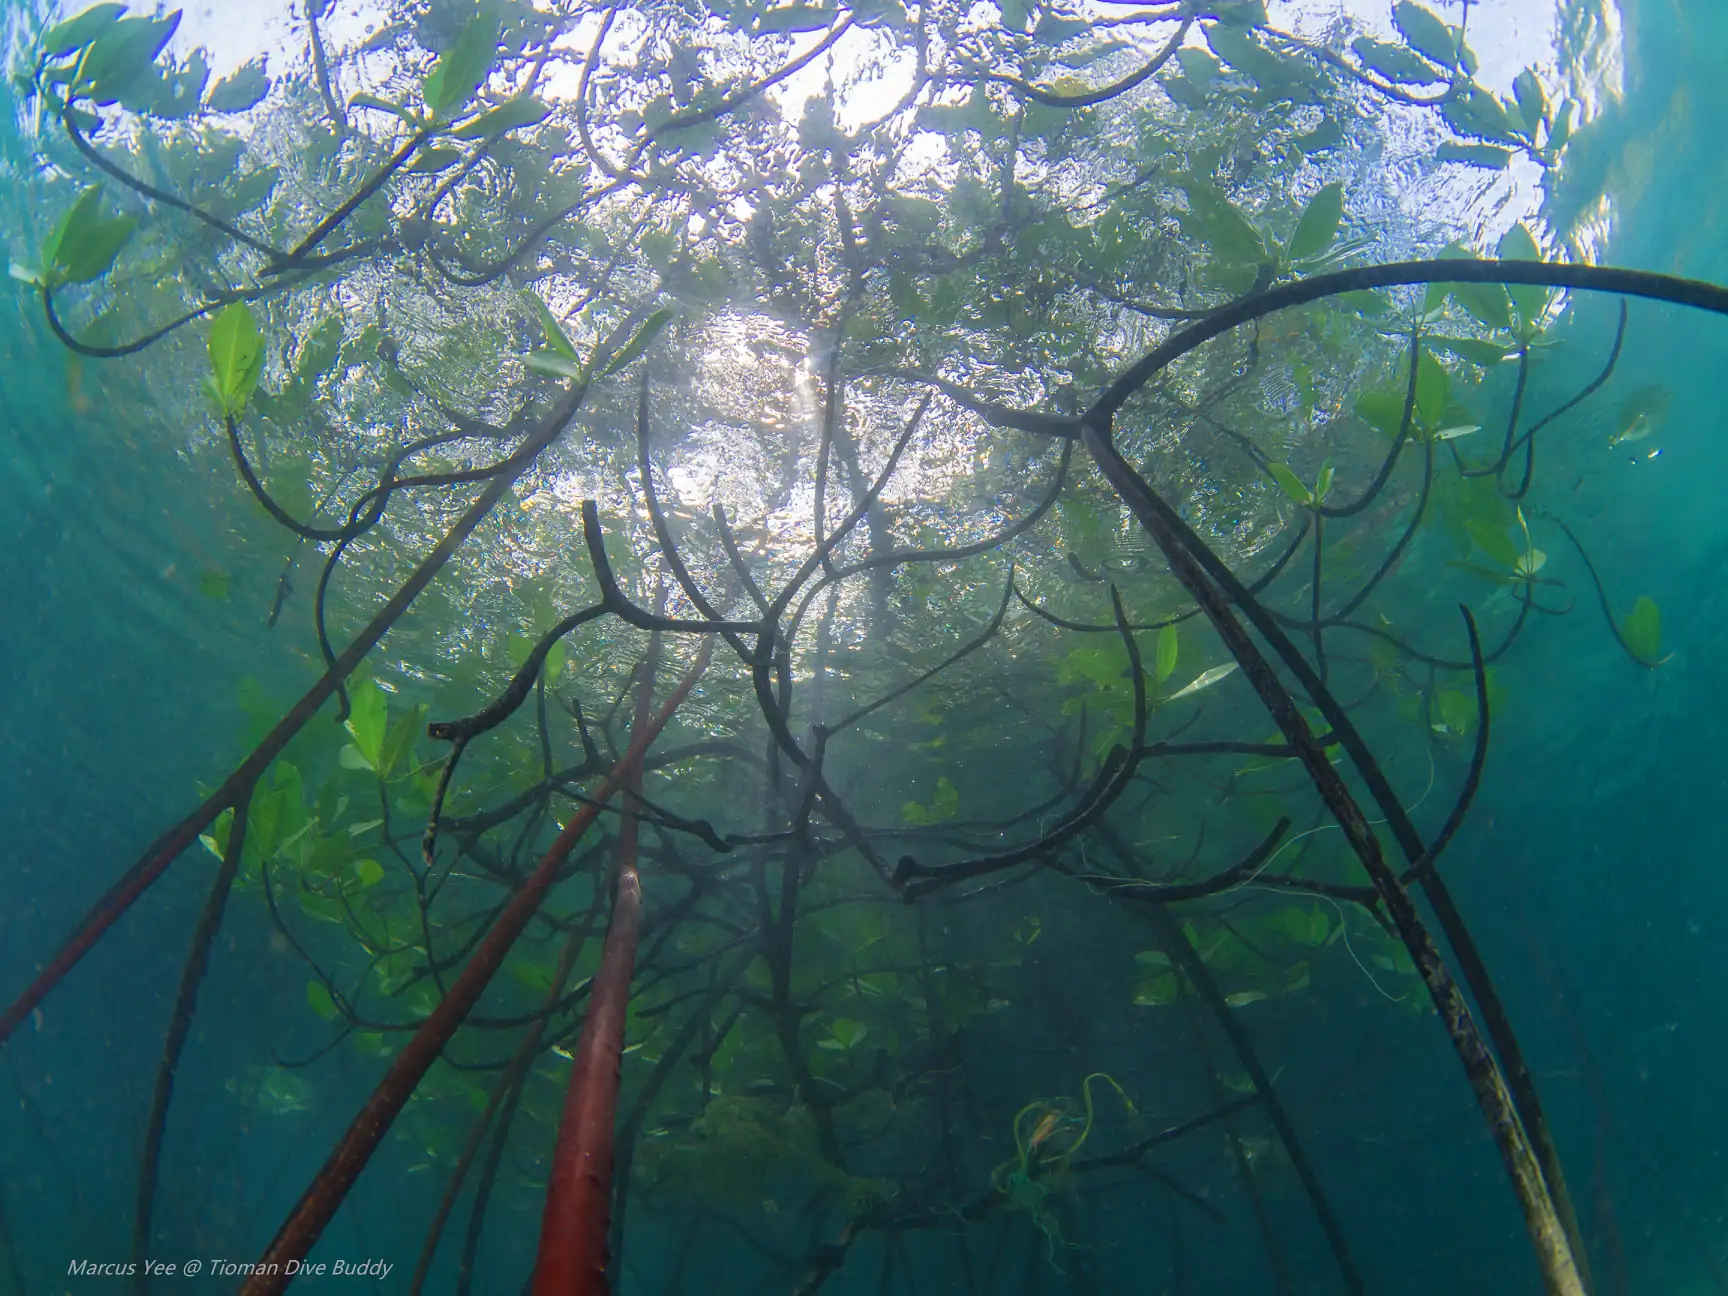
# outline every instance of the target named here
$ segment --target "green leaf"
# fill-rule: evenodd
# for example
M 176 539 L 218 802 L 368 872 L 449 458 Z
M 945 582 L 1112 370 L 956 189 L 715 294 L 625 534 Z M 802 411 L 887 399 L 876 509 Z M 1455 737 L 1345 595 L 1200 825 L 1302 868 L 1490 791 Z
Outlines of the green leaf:
M 551 111 L 549 107 L 531 95 L 520 95 L 492 109 L 451 133 L 454 138 L 462 140 L 473 140 L 492 135 L 498 135 L 537 124 L 546 119 Z
M 1460 738 L 1468 733 L 1476 715 L 1476 704 L 1473 698 L 1456 689 L 1443 689 L 1435 696 L 1433 712 L 1437 722 L 1433 727 Z
M 42 49 L 49 58 L 61 58 L 82 48 L 98 37 L 126 11 L 127 6 L 119 3 L 104 3 L 95 5 L 72 17 L 49 28 L 42 36 Z
M 1132 1001 L 1136 1006 L 1166 1006 L 1177 1002 L 1180 995 L 1180 986 L 1177 975 L 1173 971 L 1151 977 L 1135 986 Z
M 1512 154 L 1509 149 L 1483 144 L 1464 144 L 1448 141 L 1440 144 L 1436 152 L 1437 160 L 1443 162 L 1455 162 L 1492 170 L 1505 170 L 1509 165 Z
M 341 316 L 332 314 L 324 317 L 307 335 L 295 365 L 295 381 L 301 383 L 311 382 L 329 371 L 339 357 L 343 333 L 343 322 Z
M 101 185 L 92 185 L 82 191 L 74 204 L 60 220 L 44 246 L 43 261 L 48 281 L 53 284 L 91 282 L 107 272 L 135 229 L 137 219 L 129 217 L 108 218 L 101 215 Z
M 1358 418 L 1386 436 L 1395 438 L 1402 427 L 1406 395 L 1402 392 L 1389 389 L 1378 389 L 1363 394 L 1356 402 L 1355 411 Z
M 868 1033 L 866 1025 L 850 1019 L 840 1018 L 835 1020 L 831 1028 L 832 1035 L 840 1044 L 843 1049 L 849 1050 L 861 1043 Z
M 1343 210 L 1343 185 L 1339 182 L 1333 182 L 1321 188 L 1310 201 L 1298 221 L 1287 248 L 1287 258 L 1294 261 L 1314 256 L 1326 250 L 1335 239 Z
M 350 689 L 350 714 L 345 726 L 354 739 L 356 747 L 373 769 L 383 773 L 380 766 L 385 735 L 388 706 L 387 696 L 374 680 L 368 679 Z
M 586 377 L 586 368 L 577 362 L 550 350 L 542 349 L 529 354 L 524 361 L 526 367 L 531 371 L 554 377 L 570 379 L 580 381 Z
M 414 740 L 424 730 L 426 707 L 419 704 L 397 719 L 390 727 L 381 747 L 377 764 L 377 772 L 381 778 L 388 778 L 411 750 Z
M 1296 473 L 1285 463 L 1271 463 L 1269 470 L 1274 480 L 1289 497 L 1296 502 L 1305 506 L 1311 506 L 1315 501 L 1313 494 Z
M 1447 407 L 1449 391 L 1449 377 L 1446 368 L 1424 347 L 1418 354 L 1416 382 L 1416 414 L 1427 428 L 1437 427 Z
M 211 570 L 201 574 L 198 583 L 198 589 L 203 596 L 219 601 L 226 601 L 229 597 L 230 577 L 226 572 Z
M 1334 481 L 1335 471 L 1331 463 L 1327 462 L 1320 470 L 1313 492 L 1313 498 L 1316 503 L 1322 503 L 1328 496 Z
M 1382 76 L 1390 83 L 1402 85 L 1426 84 L 1445 78 L 1445 73 L 1404 46 L 1383 42 L 1364 36 L 1353 41 L 1351 48 L 1364 66 Z
M 1545 313 L 1549 299 L 1549 290 L 1537 285 L 1507 285 L 1506 289 L 1519 320 L 1526 329 L 1533 329 Z M 1498 259 L 1539 261 L 1543 260 L 1540 249 L 1527 227 L 1521 222 L 1514 225 L 1502 238 L 1497 249 Z
M 1632 654 L 1647 664 L 1656 664 L 1661 647 L 1660 614 L 1657 602 L 1646 596 L 1640 596 L 1621 623 L 1621 635 Z
M 789 34 L 823 30 L 831 24 L 835 16 L 835 11 L 813 6 L 796 4 L 766 11 L 757 18 L 756 29 L 761 34 Z
M 1401 0 L 1394 8 L 1393 18 L 1395 25 L 1411 46 L 1424 56 L 1448 70 L 1457 63 L 1457 39 L 1454 31 L 1433 12 L 1408 0 Z
M 1459 134 L 1484 139 L 1491 143 L 1514 144 L 1518 143 L 1518 134 L 1502 103 L 1491 93 L 1471 84 L 1450 100 L 1441 109 L 1442 118 Z
M 1465 518 L 1465 527 L 1480 549 L 1493 561 L 1503 567 L 1511 569 L 1516 567 L 1522 555 L 1521 551 L 1511 536 L 1503 529 L 1475 517 Z
M 1178 661 L 1179 644 L 1177 626 L 1172 624 L 1164 626 L 1160 631 L 1157 642 L 1155 660 L 1155 678 L 1157 683 L 1162 685 L 1172 676 Z
M 370 888 L 384 879 L 385 872 L 382 866 L 375 860 L 368 858 L 362 858 L 355 861 L 354 868 L 360 884 L 363 888 Z
M 1199 675 L 1185 687 L 1167 699 L 1172 702 L 1197 693 L 1220 682 L 1239 669 L 1239 664 L 1234 661 L 1222 665 L 1210 668 Z
M 419 124 L 413 112 L 404 105 L 389 101 L 368 93 L 357 93 L 349 101 L 349 107 L 366 107 L 386 112 L 396 116 L 412 126 Z
M 212 112 L 231 113 L 247 111 L 257 106 L 268 95 L 271 84 L 265 70 L 265 58 L 260 58 L 242 66 L 230 76 L 212 87 L 205 101 L 205 108 Z
M 1522 122 L 1527 134 L 1534 136 L 1537 129 L 1548 117 L 1548 106 L 1540 80 L 1533 68 L 1526 68 L 1514 81 L 1514 96 L 1522 117 Z
M 372 771 L 372 765 L 354 744 L 349 743 L 343 746 L 338 753 L 338 762 L 342 768 L 355 771 Z
M 1489 328 L 1497 330 L 1510 330 L 1512 325 L 1509 297 L 1504 286 L 1496 283 L 1451 283 L 1445 287 L 1466 312 Z M 1443 251 L 1441 256 L 1451 259 L 1476 259 L 1473 253 L 1465 251 L 1460 255 L 1455 245 Z
M 245 303 L 235 302 L 223 310 L 212 323 L 208 344 L 208 352 L 212 367 L 212 388 L 223 414 L 237 416 L 242 412 L 258 381 L 263 363 L 263 343 L 254 317 Z
M 306 988 L 306 998 L 313 1011 L 325 1021 L 336 1021 L 341 1015 L 328 988 L 321 982 L 314 980 L 308 982 Z
M 579 361 L 578 353 L 565 332 L 561 323 L 537 294 L 525 291 L 523 298 L 541 328 L 552 351 L 573 363 Z
M 1426 344 L 1436 349 L 1460 356 L 1478 366 L 1491 367 L 1504 361 L 1509 352 L 1507 347 L 1481 339 L 1455 338 L 1431 335 L 1424 339 Z
M 1578 108 L 1577 102 L 1570 99 L 1563 101 L 1550 128 L 1549 136 L 1544 146 L 1548 151 L 1557 151 L 1564 148 L 1569 140 L 1573 127 L 1573 118 Z
M 424 149 L 403 171 L 412 174 L 432 174 L 445 170 L 458 161 L 462 155 L 458 149 L 445 147 Z
M 621 371 L 646 351 L 669 321 L 675 316 L 670 308 L 661 308 L 652 313 L 638 331 L 614 357 L 601 372 L 599 376 L 603 378 Z
M 1227 264 L 1246 265 L 1263 263 L 1267 258 L 1265 243 L 1260 233 L 1214 185 L 1202 182 L 1191 182 L 1184 185 L 1189 201 L 1189 212 L 1180 218 L 1184 232 L 1206 243 L 1219 260 Z
M 79 78 L 73 88 L 73 96 L 85 96 L 102 105 L 117 102 L 151 71 L 155 60 L 172 37 L 180 22 L 180 10 L 160 18 L 125 18 L 108 24 L 87 50 L 80 64 Z
M 497 56 L 500 25 L 498 15 L 490 5 L 485 5 L 463 28 L 450 48 L 439 57 L 423 83 L 423 94 L 433 120 L 446 119 L 468 102 L 490 75 Z
M 1349 309 L 1366 318 L 1381 318 L 1389 312 L 1390 305 L 1386 298 L 1378 292 L 1370 290 L 1355 290 L 1350 292 L 1339 294 L 1331 299 L 1333 304 L 1343 309 Z

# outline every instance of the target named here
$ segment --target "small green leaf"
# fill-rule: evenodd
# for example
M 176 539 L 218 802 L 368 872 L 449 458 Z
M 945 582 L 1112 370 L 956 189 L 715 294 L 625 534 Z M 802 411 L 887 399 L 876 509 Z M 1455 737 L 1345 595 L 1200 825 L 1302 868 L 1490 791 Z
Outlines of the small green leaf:
M 1435 152 L 1437 160 L 1443 162 L 1456 162 L 1491 170 L 1505 170 L 1509 166 L 1512 154 L 1510 150 L 1492 145 L 1447 141 L 1440 144 Z
M 1233 204 L 1212 184 L 1201 182 L 1191 182 L 1184 185 L 1189 201 L 1189 212 L 1179 218 L 1184 232 L 1208 245 L 1219 260 L 1228 265 L 1258 265 L 1267 259 L 1265 243 L 1261 234 Z
M 82 191 L 78 198 L 57 224 L 44 245 L 43 263 L 48 281 L 53 284 L 90 282 L 107 272 L 135 229 L 137 219 L 129 217 L 108 218 L 101 215 L 101 185 L 91 185 Z
M 1516 145 L 1519 141 L 1518 129 L 1507 113 L 1505 105 L 1491 93 L 1471 84 L 1466 87 L 1444 105 L 1440 115 L 1458 134 L 1479 138 L 1491 143 Z
M 1435 729 L 1460 738 L 1468 733 L 1476 715 L 1475 700 L 1456 689 L 1443 689 L 1435 696 L 1433 711 L 1436 718 Z
M 1173 702 L 1189 696 L 1211 687 L 1231 675 L 1239 668 L 1239 664 L 1234 661 L 1205 670 L 1189 684 L 1167 699 Z
M 1477 518 L 1465 518 L 1465 527 L 1480 549 L 1492 560 L 1501 566 L 1510 569 L 1516 568 L 1521 556 L 1521 551 L 1510 535 L 1503 529 Z
M 226 601 L 229 597 L 230 576 L 226 573 L 216 569 L 203 572 L 198 581 L 198 589 L 204 596 L 217 601 Z
M 579 361 L 578 353 L 565 332 L 561 323 L 538 294 L 525 291 L 523 298 L 543 332 L 552 351 L 574 363 Z
M 350 712 L 346 727 L 354 739 L 356 746 L 373 770 L 379 770 L 386 730 L 388 706 L 387 696 L 374 680 L 367 679 L 352 687 L 349 692 Z
M 211 88 L 203 106 L 210 111 L 224 113 L 244 112 L 256 107 L 268 95 L 271 84 L 265 70 L 265 59 L 261 57 L 240 67 L 230 76 Z
M 598 375 L 603 378 L 619 372 L 644 353 L 674 316 L 674 312 L 668 308 L 661 308 L 652 313 L 638 331 Z
M 757 17 L 756 30 L 763 34 L 789 34 L 822 30 L 828 27 L 835 17 L 834 11 L 813 6 L 795 4 L 770 10 Z
M 82 48 L 98 37 L 126 11 L 127 6 L 119 3 L 100 3 L 48 29 L 42 36 L 43 51 L 51 58 L 61 58 Z
M 363 888 L 370 888 L 384 879 L 385 872 L 382 866 L 375 860 L 368 858 L 362 858 L 355 861 L 354 867 L 357 878 Z
M 87 96 L 99 104 L 110 104 L 118 101 L 149 76 L 155 61 L 175 33 L 181 18 L 180 10 L 159 18 L 126 18 L 107 24 L 87 50 L 79 65 L 79 78 L 73 88 L 73 96 Z
M 349 106 L 370 108 L 386 112 L 396 116 L 411 125 L 419 125 L 412 111 L 404 105 L 389 101 L 368 93 L 357 93 L 349 101 Z
M 307 1001 L 316 1014 L 325 1021 L 336 1021 L 341 1014 L 328 988 L 321 982 L 315 980 L 307 982 L 306 991 Z
M 424 149 L 403 171 L 412 174 L 433 174 L 447 169 L 459 161 L 462 155 L 458 149 L 445 147 Z
M 399 717 L 390 727 L 380 750 L 377 771 L 381 778 L 388 778 L 412 748 L 415 738 L 424 730 L 426 709 L 425 705 L 418 705 Z
M 1481 339 L 1444 337 L 1430 334 L 1425 340 L 1426 344 L 1438 350 L 1457 355 L 1480 367 L 1491 367 L 1504 361 L 1509 352 L 1507 347 Z
M 343 322 L 340 315 L 332 314 L 325 317 L 307 333 L 295 365 L 295 381 L 304 384 L 321 377 L 332 368 L 339 356 L 343 333 Z
M 1337 181 L 1321 188 L 1310 201 L 1299 219 L 1287 248 L 1288 260 L 1296 261 L 1318 255 L 1331 245 L 1336 236 L 1343 210 L 1343 185 Z
M 1177 626 L 1172 624 L 1164 626 L 1160 631 L 1157 642 L 1155 661 L 1155 678 L 1157 683 L 1162 685 L 1172 676 L 1178 661 L 1179 644 Z
M 1362 64 L 1394 84 L 1406 85 L 1425 84 L 1443 79 L 1445 74 L 1405 46 L 1378 41 L 1364 36 L 1354 40 L 1351 47 Z
M 1510 299 L 1504 286 L 1496 283 L 1457 283 L 1449 286 L 1452 296 L 1472 317 L 1494 330 L 1509 330 L 1512 326 Z
M 1549 299 L 1549 290 L 1537 285 L 1507 285 L 1506 289 L 1519 320 L 1526 330 L 1533 329 L 1545 313 Z M 1497 256 L 1502 260 L 1543 261 L 1540 249 L 1527 227 L 1521 222 L 1514 225 L 1501 240 L 1497 249 Z
M 1451 69 L 1457 63 L 1457 39 L 1453 30 L 1431 11 L 1408 0 L 1401 0 L 1394 8 L 1394 23 L 1409 44 L 1421 54 L 1444 68 Z
M 464 27 L 451 47 L 439 57 L 423 83 L 424 97 L 433 120 L 445 120 L 467 102 L 490 76 L 497 56 L 500 24 L 497 12 L 486 4 Z
M 1424 347 L 1418 354 L 1416 389 L 1416 414 L 1427 428 L 1438 426 L 1447 406 L 1450 382 L 1446 368 Z
M 1269 470 L 1274 480 L 1289 497 L 1296 502 L 1305 506 L 1310 506 L 1315 502 L 1313 494 L 1292 469 L 1286 463 L 1271 463 Z
M 451 133 L 454 138 L 466 141 L 496 135 L 538 124 L 550 115 L 551 109 L 532 95 L 520 95 L 490 110 Z
M 1133 993 L 1132 1002 L 1138 1006 L 1166 1006 L 1177 1002 L 1180 995 L 1180 984 L 1177 976 L 1173 971 L 1151 977 L 1137 985 Z
M 575 361 L 550 350 L 542 349 L 529 354 L 524 360 L 524 364 L 530 371 L 553 377 L 569 379 L 580 381 L 586 377 L 586 368 Z
M 343 745 L 338 754 L 338 762 L 342 768 L 355 771 L 370 771 L 374 767 L 353 743 Z
M 1328 496 L 1334 481 L 1335 471 L 1331 464 L 1328 462 L 1322 466 L 1313 491 L 1313 498 L 1316 503 L 1322 503 Z
M 1632 654 L 1646 664 L 1657 664 L 1661 646 L 1660 612 L 1657 603 L 1647 596 L 1640 596 L 1621 623 L 1621 635 Z
M 1406 397 L 1403 392 L 1386 389 L 1377 389 L 1363 394 L 1356 402 L 1355 411 L 1358 418 L 1386 436 L 1395 438 L 1402 428 Z
M 244 302 L 235 302 L 223 310 L 212 323 L 208 344 L 208 352 L 212 367 L 212 388 L 223 414 L 239 416 L 256 386 L 262 368 L 263 344 L 254 316 Z
M 1514 95 L 1527 133 L 1533 136 L 1541 123 L 1548 119 L 1548 106 L 1540 80 L 1533 68 L 1526 68 L 1514 81 Z

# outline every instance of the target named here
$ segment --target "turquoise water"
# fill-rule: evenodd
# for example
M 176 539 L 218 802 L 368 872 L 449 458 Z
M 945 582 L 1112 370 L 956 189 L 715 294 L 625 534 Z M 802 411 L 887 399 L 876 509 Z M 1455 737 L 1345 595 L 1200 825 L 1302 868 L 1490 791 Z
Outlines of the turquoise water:
M 1609 409 L 1638 384 L 1663 383 L 1673 399 L 1659 442 L 1609 447 L 1606 416 L 1544 447 L 1545 503 L 1580 531 L 1619 606 L 1641 592 L 1661 604 L 1666 666 L 1638 669 L 1606 633 L 1582 568 L 1551 528 L 1550 559 L 1577 599 L 1570 615 L 1540 620 L 1505 667 L 1486 781 L 1445 867 L 1515 1021 L 1564 1153 L 1601 1296 L 1728 1292 L 1728 1106 L 1721 1101 L 1727 771 L 1724 766 L 1728 454 L 1716 386 L 1728 361 L 1728 322 L 1671 307 L 1636 302 Z M 314 677 L 317 650 L 306 611 L 316 566 L 256 512 L 206 430 L 176 425 L 165 390 L 185 375 L 71 359 L 47 333 L 31 295 L 15 284 L 0 312 L 0 677 L 8 681 L 0 727 L 0 826 L 8 902 L 0 908 L 0 992 L 16 994 L 130 859 L 243 756 L 258 727 L 237 701 L 250 678 L 272 707 Z M 1497 1157 L 1433 1017 L 1390 1009 L 1364 980 L 1316 972 L 1318 1007 L 1268 1020 L 1256 1032 L 1348 1231 L 1369 1292 L 1538 1292 L 1541 1286 Z M 68 1265 L 130 1257 L 137 1156 L 165 1025 L 213 861 L 198 847 L 142 900 L 0 1051 L 0 1203 L 8 1235 L 0 1293 L 113 1290 L 118 1280 L 68 1276 Z M 305 975 L 257 902 L 235 902 L 217 939 L 169 1129 L 152 1249 L 162 1260 L 254 1260 L 377 1078 L 377 1060 L 340 1048 L 275 1108 L 237 1095 L 276 1062 L 318 1052 L 327 1034 L 306 1009 Z M 1591 224 L 1600 261 L 1728 284 L 1727 10 L 1711 0 L 1625 0 L 1619 12 L 1623 85 L 1576 141 L 1545 211 L 1556 228 Z M 1202 1192 L 1194 1210 L 1142 1183 L 1100 1194 L 1064 1218 L 1073 1251 L 1060 1271 L 1026 1223 L 975 1236 L 962 1264 L 952 1232 L 925 1231 L 859 1250 L 826 1291 L 1272 1292 L 1249 1215 L 1217 1152 L 1183 1146 L 1159 1166 Z M 1085 1047 L 1085 1067 L 1138 1081 L 1139 1105 L 1172 1123 L 1204 1104 L 1203 1085 L 1177 1073 L 1185 1046 L 1091 1014 L 1129 975 L 1093 964 L 1091 949 L 1147 940 L 1134 914 L 1068 908 L 1053 887 L 1012 1020 L 975 1035 L 957 1060 L 979 1102 L 1011 1114 L 1045 1079 L 1033 1062 L 1001 1063 L 1008 1044 L 1042 1057 Z M 719 1223 L 697 1227 L 676 1211 L 632 1204 L 623 1291 L 691 1291 L 790 1291 L 824 1217 L 777 1217 L 763 1225 L 770 1253 Z M 443 1181 L 412 1147 L 387 1146 L 324 1238 L 320 1258 L 388 1262 L 389 1276 L 339 1280 L 403 1292 Z M 539 1215 L 532 1173 L 500 1184 L 474 1290 L 516 1291 L 531 1264 Z M 1296 1292 L 1341 1290 L 1288 1166 L 1266 1152 L 1265 1197 Z M 1560 392 L 1592 375 L 1614 332 L 1614 305 L 1580 297 L 1545 391 Z M 5 141 L 0 223 L 14 256 L 42 234 L 41 185 L 17 136 Z M 947 961 L 989 960 L 1017 900 L 936 914 L 931 939 Z M 1025 768 L 1005 753 L 999 767 L 958 770 L 962 791 L 1007 807 Z M 390 650 L 401 662 L 439 633 L 431 610 Z M 911 723 L 858 774 L 874 776 L 923 732 Z M 157 1290 L 234 1290 L 237 1278 L 161 1280 Z M 279 625 L 265 624 L 288 560 L 295 592 Z M 1563 5 L 1562 29 L 1581 39 L 1600 12 Z M 200 591 L 202 576 L 226 573 L 226 598 Z M 984 1173 L 1002 1153 L 1002 1128 L 979 1161 Z M 439 1268 L 430 1290 L 452 1290 L 453 1268 Z

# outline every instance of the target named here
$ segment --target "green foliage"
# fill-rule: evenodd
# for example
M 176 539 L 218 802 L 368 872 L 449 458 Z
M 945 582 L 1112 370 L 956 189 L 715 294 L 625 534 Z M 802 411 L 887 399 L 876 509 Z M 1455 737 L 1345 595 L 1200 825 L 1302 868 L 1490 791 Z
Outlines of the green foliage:
M 1458 62 L 1458 33 L 1430 10 L 1409 0 L 1400 0 L 1393 8 L 1393 20 L 1399 31 L 1416 51 L 1443 68 L 1450 69 Z
M 1159 633 L 1156 647 L 1154 677 L 1156 683 L 1161 686 L 1166 683 L 1173 674 L 1177 665 L 1179 646 L 1177 625 L 1171 624 L 1162 628 Z
M 45 283 L 50 286 L 91 282 L 108 272 L 120 251 L 131 238 L 138 222 L 133 217 L 106 217 L 102 215 L 102 186 L 92 185 L 85 189 L 55 227 L 45 244 L 42 253 Z
M 452 47 L 440 55 L 423 83 L 422 92 L 429 114 L 434 121 L 446 121 L 465 105 L 490 76 L 497 57 L 500 31 L 500 18 L 493 4 L 484 0 L 477 11 L 464 26 Z
M 1292 234 L 1286 249 L 1286 258 L 1291 261 L 1300 261 L 1318 256 L 1331 246 L 1335 238 L 1343 212 L 1344 201 L 1342 183 L 1333 182 L 1320 189 L 1306 206 Z
M 205 100 L 205 106 L 209 111 L 225 113 L 242 113 L 254 108 L 268 96 L 271 84 L 265 70 L 265 60 L 261 58 L 241 66 L 229 77 L 213 86 Z
M 59 59 L 76 52 L 92 42 L 125 13 L 127 5 L 119 3 L 99 3 L 47 29 L 42 35 L 41 42 L 44 53 L 50 58 Z
M 1630 652 L 1646 665 L 1658 664 L 1661 645 L 1660 611 L 1655 601 L 1646 596 L 1640 596 L 1629 613 L 1621 620 L 1620 631 L 1623 639 Z
M 211 325 L 207 348 L 212 370 L 207 389 L 220 413 L 236 418 L 242 413 L 258 382 L 264 359 L 263 340 L 251 311 L 244 302 L 235 302 L 217 315 Z
M 953 819 L 958 809 L 958 793 L 951 781 L 944 775 L 938 778 L 935 794 L 930 805 L 924 806 L 915 801 L 907 801 L 902 807 L 902 818 L 908 824 L 914 826 L 927 826 Z

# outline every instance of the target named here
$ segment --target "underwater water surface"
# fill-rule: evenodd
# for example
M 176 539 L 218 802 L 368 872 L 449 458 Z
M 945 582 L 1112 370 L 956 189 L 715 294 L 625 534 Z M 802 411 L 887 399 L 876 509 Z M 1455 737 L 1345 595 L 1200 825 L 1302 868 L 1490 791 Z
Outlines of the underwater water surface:
M 1546 1290 L 1518 1199 L 1423 977 L 1249 678 L 1079 432 L 1078 416 L 1137 358 L 1212 309 L 1317 275 L 1463 249 L 1728 285 L 1728 10 L 1710 0 L 1498 0 L 1428 7 L 1475 39 L 1481 91 L 1405 5 L 856 5 L 332 4 L 303 6 L 195 13 L 142 64 L 199 85 L 189 106 L 89 88 L 90 128 L 46 99 L 99 74 L 43 36 L 70 13 L 9 5 L 0 223 L 14 272 L 0 317 L 1 1002 L 14 1003 L 152 842 L 216 791 L 326 668 L 314 604 L 333 549 L 324 613 L 333 656 L 383 607 L 550 409 L 569 425 L 255 783 L 232 893 L 210 923 L 234 802 L 220 806 L 0 1043 L 0 1294 L 146 1289 L 143 1278 L 79 1266 L 178 1264 L 153 1290 L 237 1291 L 366 1100 L 633 737 L 644 661 L 660 705 L 718 621 L 713 661 L 649 753 L 639 809 L 644 921 L 623 1037 L 610 1280 L 618 1293 L 1533 1293 Z M 1666 301 L 1480 284 L 1498 299 L 1413 286 L 1275 313 L 1214 340 L 1117 404 L 1122 455 L 1267 605 L 1352 718 L 1426 841 L 1471 781 L 1482 693 L 1493 722 L 1475 793 L 1437 865 L 1504 1004 L 1567 1174 L 1586 1289 L 1598 1296 L 1728 1292 L 1728 1105 L 1722 1103 L 1728 601 L 1721 399 L 1728 319 Z M 441 1292 L 526 1290 L 583 1011 L 599 981 L 620 815 L 604 811 L 309 1253 L 362 1271 L 299 1279 L 390 1292 Z M 69 275 L 45 244 L 93 183 L 107 217 L 139 221 L 95 275 Z M 1282 658 L 1275 672 L 1397 868 L 1406 858 L 1324 709 Z M 1317 654 L 1310 598 L 1340 601 L 1398 544 L 1402 557 Z M 378 176 L 317 263 L 265 262 Z M 426 724 L 478 714 L 519 679 L 515 712 L 453 752 Z M 1375 87 L 1337 70 L 1398 52 L 1427 71 Z M 1502 125 L 1388 97 L 1392 92 L 1491 101 Z M 1499 437 L 1562 406 L 1525 471 Z M 796 626 L 763 649 L 760 621 L 782 589 Z M 530 653 L 562 617 L 609 599 L 538 661 Z M 1459 603 L 1497 649 L 1478 680 Z M 243 337 L 238 302 L 259 339 L 249 377 L 221 329 Z M 197 1002 L 169 1066 L 163 1043 L 191 981 Z M 155 1160 L 145 1152 L 164 1073 L 174 1078 Z M 259 505 L 263 493 L 316 533 L 301 538 Z M 1158 55 L 1157 75 L 1081 104 Z M 207 305 L 159 343 L 119 345 Z M 1238 870 L 1208 895 L 1153 896 Z

